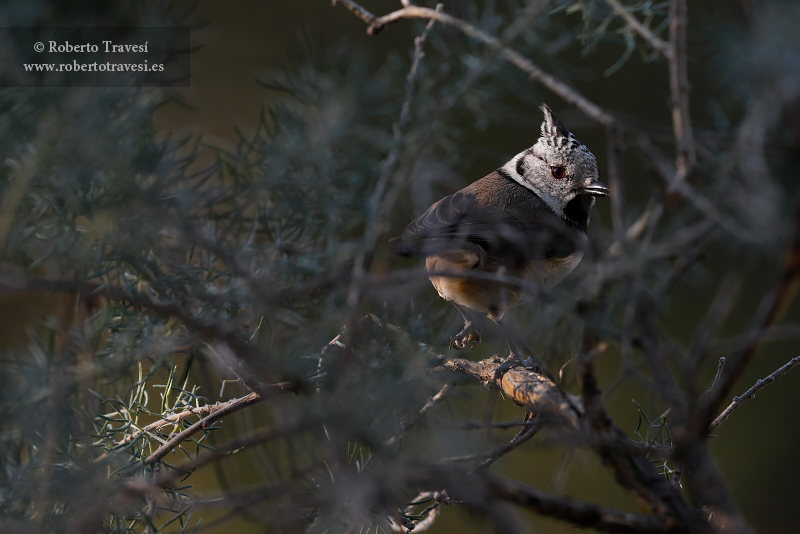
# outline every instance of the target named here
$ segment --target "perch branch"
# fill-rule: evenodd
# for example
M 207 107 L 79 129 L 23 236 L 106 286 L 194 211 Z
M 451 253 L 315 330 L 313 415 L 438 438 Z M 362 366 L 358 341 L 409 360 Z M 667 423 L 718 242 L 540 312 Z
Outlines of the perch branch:
M 549 418 L 573 428 L 579 428 L 580 402 L 577 398 L 571 399 L 551 380 L 524 367 L 514 367 L 497 377 L 496 370 L 504 361 L 496 356 L 476 363 L 465 359 L 448 359 L 442 364 L 445 368 L 477 380 L 500 391 L 538 417 Z

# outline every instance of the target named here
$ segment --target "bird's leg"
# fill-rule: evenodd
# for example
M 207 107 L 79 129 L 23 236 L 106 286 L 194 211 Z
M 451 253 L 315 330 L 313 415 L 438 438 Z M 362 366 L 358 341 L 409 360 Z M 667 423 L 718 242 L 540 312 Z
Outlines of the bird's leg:
M 529 369 L 538 374 L 545 374 L 545 376 L 549 376 L 546 370 L 544 371 L 537 358 L 530 348 L 527 347 L 519 338 L 513 329 L 501 318 L 496 321 L 507 342 L 509 350 L 509 355 L 495 371 L 495 375 L 499 377 L 508 370 L 514 367 L 521 366 Z M 522 358 L 523 353 L 520 348 L 520 344 L 525 350 L 525 353 L 529 354 L 528 358 L 524 360 Z
M 475 324 L 475 318 L 472 312 L 462 305 L 453 302 L 454 306 L 458 309 L 464 319 L 465 323 L 464 328 L 457 334 L 451 338 L 450 347 L 459 350 L 466 348 L 473 349 L 481 342 L 481 335 L 480 331 Z

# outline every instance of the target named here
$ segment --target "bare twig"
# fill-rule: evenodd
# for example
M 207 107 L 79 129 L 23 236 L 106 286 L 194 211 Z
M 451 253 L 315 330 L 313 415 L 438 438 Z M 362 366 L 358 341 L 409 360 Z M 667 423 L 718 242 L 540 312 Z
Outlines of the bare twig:
M 371 26 L 375 21 L 377 17 L 373 14 L 358 4 L 349 0 L 332 0 L 332 5 L 335 6 L 340 3 L 369 25 Z
M 756 392 L 770 384 L 796 366 L 800 363 L 800 356 L 796 356 L 780 368 L 763 379 L 758 380 L 755 384 L 740 396 L 734 398 L 730 405 L 709 425 L 709 432 L 712 432 L 731 415 L 732 412 L 748 400 L 754 398 Z M 720 370 L 725 358 L 721 358 Z
M 475 460 L 482 460 L 479 464 L 475 466 L 474 470 L 486 469 L 503 456 L 514 450 L 529 440 L 540 430 L 544 427 L 547 421 L 538 418 L 530 425 L 522 428 L 509 442 L 488 451 L 465 455 L 445 458 L 438 461 L 439 464 L 447 464 L 469 462 Z
M 686 15 L 686 0 L 671 0 L 669 18 L 670 51 L 667 56 L 669 67 L 670 88 L 673 126 L 676 144 L 676 167 L 677 173 L 676 180 L 679 182 L 685 179 L 695 164 L 696 154 L 691 123 L 689 105 L 689 86 L 687 68 L 686 31 L 687 20 Z
M 245 437 L 239 438 L 217 448 L 200 455 L 193 461 L 180 465 L 156 478 L 154 482 L 154 486 L 169 487 L 182 477 L 196 469 L 244 448 L 274 440 L 283 436 L 292 435 L 301 429 L 299 424 L 289 424 L 281 427 L 264 429 Z
M 438 404 L 448 396 L 455 386 L 455 383 L 446 383 L 441 389 L 440 391 L 428 399 L 425 405 L 421 408 L 416 416 L 409 420 L 403 421 L 401 423 L 401 430 L 386 442 L 386 446 L 393 446 L 400 442 L 405 436 L 410 428 L 418 422 L 420 418 L 426 414 L 432 407 Z
M 441 492 L 421 492 L 403 509 L 405 516 L 413 516 L 415 519 L 399 522 L 394 518 L 390 518 L 390 526 L 394 532 L 408 533 L 413 529 L 414 533 L 424 531 L 432 526 L 439 514 L 440 510 L 442 504 L 449 505 L 453 503 L 446 490 Z M 434 502 L 419 512 L 415 512 L 415 507 L 431 500 Z
M 784 257 L 782 269 L 772 287 L 763 298 L 739 347 L 726 358 L 726 365 L 715 389 L 705 396 L 700 405 L 697 416 L 693 421 L 692 434 L 698 436 L 706 436 L 716 413 L 724 399 L 730 392 L 736 380 L 740 377 L 758 349 L 768 328 L 778 320 L 795 297 L 800 279 L 800 196 L 796 201 L 795 211 L 796 223 L 793 238 Z
M 225 402 L 220 408 L 204 417 L 199 421 L 193 424 L 174 436 L 146 458 L 144 464 L 148 465 L 159 461 L 171 451 L 193 435 L 195 433 L 206 428 L 216 421 L 224 417 L 249 406 L 256 404 L 262 401 L 263 397 L 255 391 L 245 396 Z
M 556 77 L 546 72 L 528 59 L 514 50 L 504 46 L 500 40 L 478 29 L 466 21 L 447 14 L 442 11 L 413 5 L 409 5 L 386 15 L 370 19 L 359 17 L 369 24 L 367 32 L 373 35 L 392 23 L 405 19 L 422 19 L 433 20 L 456 28 L 466 35 L 483 43 L 496 50 L 508 61 L 559 96 L 567 102 L 576 106 L 590 118 L 606 126 L 614 123 L 615 119 L 601 107 L 587 99 L 577 91 Z M 361 6 L 350 0 L 336 0 L 336 3 L 341 3 L 355 13 L 366 12 Z
M 482 469 L 487 469 L 501 457 L 517 448 L 530 439 L 544 426 L 540 419 L 535 419 L 533 425 L 526 428 L 522 428 L 507 444 L 490 451 L 487 458 L 475 467 L 475 470 Z M 525 416 L 526 422 L 533 417 L 529 412 Z
M 368 261 L 376 244 L 378 237 L 384 229 L 385 217 L 381 220 L 383 214 L 390 212 L 402 183 L 395 182 L 391 188 L 389 186 L 393 171 L 397 163 L 403 135 L 408 126 L 411 115 L 411 104 L 419 65 L 424 56 L 423 49 L 427 36 L 436 20 L 430 19 L 421 35 L 414 40 L 414 49 L 412 63 L 406 78 L 406 91 L 399 118 L 393 126 L 393 134 L 392 145 L 387 155 L 380 164 L 380 173 L 374 189 L 367 203 L 368 212 L 362 249 L 354 264 L 353 278 L 348 295 L 348 304 L 354 308 L 360 299 L 363 285 L 358 282 L 368 270 Z M 355 4 L 345 0 L 346 5 Z
M 625 20 L 627 24 L 643 37 L 649 44 L 666 58 L 669 59 L 672 53 L 672 49 L 669 44 L 658 37 L 646 26 L 639 21 L 632 13 L 616 0 L 606 0 L 606 3 L 610 5 L 614 10 L 618 14 Z
M 722 373 L 726 361 L 725 357 L 720 357 L 718 361 L 718 366 L 716 374 L 711 384 L 706 393 L 707 394 L 713 390 L 717 383 Z
M 248 405 L 256 404 L 262 400 L 257 393 L 253 392 L 240 398 L 231 399 L 224 402 L 218 402 L 197 407 L 190 407 L 180 412 L 171 414 L 157 421 L 153 422 L 125 437 L 117 443 L 119 446 L 137 439 L 141 435 L 158 431 L 164 427 L 170 425 L 177 424 L 186 419 L 193 416 L 201 416 L 205 417 L 221 410 L 226 409 L 233 405 L 244 403 Z M 272 386 L 283 392 L 291 392 L 296 391 L 295 385 L 290 382 L 283 382 Z

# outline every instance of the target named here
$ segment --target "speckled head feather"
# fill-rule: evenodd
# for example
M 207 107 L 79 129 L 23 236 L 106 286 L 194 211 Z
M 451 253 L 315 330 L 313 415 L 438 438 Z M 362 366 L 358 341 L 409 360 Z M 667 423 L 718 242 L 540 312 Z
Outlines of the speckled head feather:
M 563 145 L 571 139 L 577 141 L 572 133 L 568 131 L 552 111 L 545 103 L 540 108 L 543 112 L 544 116 L 544 120 L 541 125 L 541 135 L 549 146 L 556 146 Z
M 540 128 L 541 136 L 532 147 L 518 154 L 501 169 L 504 174 L 538 195 L 557 214 L 562 216 L 567 205 L 579 195 L 587 195 L 586 203 L 589 210 L 594 202 L 593 196 L 604 196 L 609 189 L 598 181 L 599 171 L 595 157 L 561 122 L 547 105 L 543 104 L 541 108 L 544 118 Z

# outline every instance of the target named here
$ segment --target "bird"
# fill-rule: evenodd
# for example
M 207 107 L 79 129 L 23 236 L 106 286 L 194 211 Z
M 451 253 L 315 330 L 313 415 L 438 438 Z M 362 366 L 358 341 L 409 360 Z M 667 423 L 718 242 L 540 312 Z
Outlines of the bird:
M 396 239 L 396 252 L 405 256 L 424 256 L 431 283 L 441 297 L 451 302 L 463 316 L 464 328 L 451 339 L 450 347 L 455 349 L 474 348 L 480 343 L 481 333 L 476 323 L 477 315 L 484 314 L 501 327 L 509 347 L 509 359 L 522 359 L 517 343 L 503 321 L 506 311 L 524 302 L 524 294 L 517 287 L 501 282 L 503 277 L 520 279 L 545 286 L 556 285 L 572 272 L 581 260 L 588 243 L 587 230 L 595 198 L 609 196 L 609 188 L 600 181 L 596 158 L 561 122 L 547 105 L 540 106 L 544 116 L 536 144 L 518 154 L 500 168 L 460 190 L 435 202 L 427 211 L 411 222 Z

